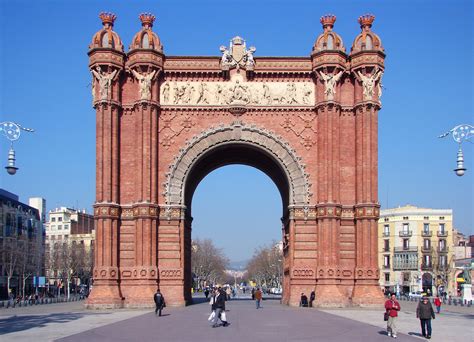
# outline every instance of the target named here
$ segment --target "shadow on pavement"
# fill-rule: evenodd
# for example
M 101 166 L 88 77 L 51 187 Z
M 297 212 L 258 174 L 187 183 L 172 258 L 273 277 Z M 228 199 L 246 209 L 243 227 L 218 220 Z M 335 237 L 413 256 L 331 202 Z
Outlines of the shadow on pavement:
M 412 336 L 423 337 L 421 333 L 409 332 L 408 331 L 408 335 Z
M 0 336 L 6 334 L 26 330 L 33 328 L 42 327 L 52 323 L 64 323 L 76 320 L 82 318 L 87 314 L 79 313 L 52 313 L 54 314 L 42 315 L 21 315 L 19 316 L 15 315 L 4 319 L 0 319 Z M 98 313 L 94 313 L 95 315 Z

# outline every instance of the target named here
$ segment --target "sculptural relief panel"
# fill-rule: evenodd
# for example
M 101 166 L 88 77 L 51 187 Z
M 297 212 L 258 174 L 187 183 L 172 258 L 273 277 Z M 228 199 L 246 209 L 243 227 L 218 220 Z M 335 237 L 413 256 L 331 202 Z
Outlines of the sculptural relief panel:
M 199 82 L 165 81 L 161 86 L 160 100 L 162 105 L 211 106 L 219 106 L 235 104 L 240 104 L 260 106 L 314 106 L 315 102 L 314 95 L 314 84 L 311 82 L 247 82 L 237 79 L 229 82 Z

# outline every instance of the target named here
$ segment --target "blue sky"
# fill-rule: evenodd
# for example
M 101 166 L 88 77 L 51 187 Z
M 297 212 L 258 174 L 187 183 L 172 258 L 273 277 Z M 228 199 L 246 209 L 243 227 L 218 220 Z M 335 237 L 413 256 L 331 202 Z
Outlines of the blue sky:
M 473 79 L 473 1 L 243 1 L 234 2 L 212 1 L 8 1 L 0 3 L 0 121 L 14 121 L 37 130 L 34 134 L 24 133 L 16 145 L 18 173 L 12 177 L 0 171 L 0 187 L 20 195 L 22 201 L 32 196 L 41 196 L 47 199 L 48 209 L 64 205 L 90 209 L 95 197 L 95 113 L 91 106 L 87 49 L 93 35 L 102 26 L 97 15 L 102 11 L 113 11 L 118 17 L 115 27 L 127 48 L 140 26 L 137 14 L 150 11 L 158 17 L 153 29 L 159 34 L 167 55 L 219 55 L 218 47 L 237 34 L 257 47 L 256 56 L 288 55 L 309 56 L 314 40 L 323 31 L 318 19 L 329 12 L 337 16 L 335 31 L 341 35 L 347 50 L 360 30 L 357 17 L 368 12 L 377 16 L 372 29 L 380 35 L 387 54 L 384 81 L 383 107 L 379 114 L 379 199 L 383 208 L 410 203 L 422 207 L 453 208 L 456 228 L 472 235 L 474 220 L 473 190 L 474 156 L 473 144 L 464 144 L 467 173 L 462 178 L 454 175 L 457 145 L 451 138 L 437 139 L 438 135 L 461 123 L 474 124 Z M 199 185 L 193 201 L 193 237 L 211 237 L 235 261 L 248 258 L 256 247 L 280 239 L 281 202 L 276 188 L 269 178 L 257 170 L 242 166 L 228 166 L 212 172 Z M 6 162 L 9 142 L 0 137 L 0 159 L 2 167 Z

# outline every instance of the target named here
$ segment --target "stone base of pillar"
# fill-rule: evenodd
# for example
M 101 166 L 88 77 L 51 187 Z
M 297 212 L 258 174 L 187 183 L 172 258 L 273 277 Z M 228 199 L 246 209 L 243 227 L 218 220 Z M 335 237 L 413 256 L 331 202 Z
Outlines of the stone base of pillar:
M 383 306 L 385 299 L 383 294 L 378 284 L 355 284 L 352 297 L 352 304 L 356 306 L 367 307 L 378 307 Z
M 184 295 L 184 286 L 181 284 L 167 284 L 160 281 L 160 290 L 163 295 L 165 299 L 166 305 L 169 307 L 183 307 L 190 303 L 186 299 Z
M 315 291 L 316 297 L 313 306 L 318 307 L 347 307 L 351 305 L 349 298 L 344 294 L 341 291 L 338 285 L 334 284 L 318 284 Z
M 94 284 L 90 294 L 87 299 L 84 305 L 88 309 L 114 309 L 123 307 L 123 300 L 118 285 L 108 285 Z
M 138 281 L 133 284 L 122 283 L 121 286 L 122 292 L 124 296 L 124 307 L 129 308 L 150 308 L 155 306 L 154 299 L 154 295 L 157 289 L 157 283 L 145 283 Z

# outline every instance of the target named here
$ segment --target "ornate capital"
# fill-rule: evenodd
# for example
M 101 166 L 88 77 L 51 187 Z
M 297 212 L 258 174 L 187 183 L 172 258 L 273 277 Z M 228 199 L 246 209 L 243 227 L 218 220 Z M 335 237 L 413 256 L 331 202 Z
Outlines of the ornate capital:
M 159 216 L 160 220 L 165 220 L 169 221 L 174 220 L 182 220 L 186 218 L 186 206 L 182 205 L 160 205 Z
M 325 203 L 327 204 L 319 204 L 316 206 L 317 210 L 317 215 L 318 219 L 324 219 L 322 218 L 333 219 L 339 219 L 341 218 L 342 210 L 342 206 L 339 204 Z
M 132 206 L 133 214 L 133 218 L 137 219 L 138 218 L 146 218 L 157 219 L 159 215 L 159 208 L 156 204 L 146 203 L 137 203 Z
M 320 279 L 353 279 L 354 275 L 354 271 L 352 268 L 340 267 L 335 265 L 331 265 L 329 266 L 322 266 L 317 268 L 317 278 Z
M 157 280 L 158 278 L 158 268 L 155 266 L 138 266 L 134 267 L 122 267 L 120 268 L 121 280 L 134 279 L 138 279 Z
M 94 280 L 118 280 L 119 278 L 119 271 L 118 267 L 103 267 L 98 266 L 94 267 Z
M 100 219 L 119 219 L 120 215 L 121 209 L 119 205 L 114 203 L 96 203 L 94 206 L 94 214 L 95 218 Z
M 314 279 L 316 275 L 314 268 L 307 266 L 300 266 L 292 269 L 291 274 L 291 276 L 294 280 L 295 278 L 302 279 Z
M 167 269 L 162 268 L 162 269 L 159 270 L 159 276 L 160 280 L 168 280 L 181 279 L 183 278 L 183 274 L 182 270 L 177 268 Z
M 373 279 L 378 280 L 379 278 L 379 269 L 377 268 L 362 267 L 358 267 L 356 268 L 355 269 L 355 279 L 359 280 L 366 279 Z
M 358 219 L 371 219 L 378 220 L 380 212 L 380 205 L 378 204 L 359 204 L 355 206 L 355 218 Z

